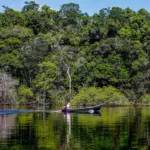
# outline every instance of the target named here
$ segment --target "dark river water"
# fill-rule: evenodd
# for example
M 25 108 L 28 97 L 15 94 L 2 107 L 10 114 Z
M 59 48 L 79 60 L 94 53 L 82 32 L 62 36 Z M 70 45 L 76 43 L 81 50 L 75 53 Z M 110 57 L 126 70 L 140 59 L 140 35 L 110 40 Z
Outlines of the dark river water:
M 58 112 L 51 111 L 41 112 L 34 112 L 18 114 L 6 114 L 0 115 L 0 150 L 150 150 L 150 107 L 116 107 L 112 108 L 102 107 L 99 114 L 65 114 Z

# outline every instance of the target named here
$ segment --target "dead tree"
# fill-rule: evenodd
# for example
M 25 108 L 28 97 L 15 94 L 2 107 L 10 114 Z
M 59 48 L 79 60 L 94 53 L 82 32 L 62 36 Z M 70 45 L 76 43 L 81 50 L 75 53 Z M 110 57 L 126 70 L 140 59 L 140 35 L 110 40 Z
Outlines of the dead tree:
M 0 72 L 0 102 L 3 103 L 7 103 L 11 104 L 15 103 L 17 93 L 16 95 L 16 85 L 18 84 L 17 81 L 12 78 L 8 73 L 4 72 Z

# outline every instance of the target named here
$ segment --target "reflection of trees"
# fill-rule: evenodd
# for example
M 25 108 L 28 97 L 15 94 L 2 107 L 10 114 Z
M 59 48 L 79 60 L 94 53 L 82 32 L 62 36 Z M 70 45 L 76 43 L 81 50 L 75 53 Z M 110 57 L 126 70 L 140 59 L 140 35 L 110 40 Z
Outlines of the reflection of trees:
M 56 150 L 60 150 L 64 149 L 67 150 L 72 149 L 98 150 L 100 149 L 107 150 L 140 149 L 149 149 L 150 145 L 149 143 L 150 125 L 150 110 L 139 108 L 106 108 L 101 112 L 102 116 L 91 115 L 83 114 L 73 114 L 68 118 L 67 117 L 62 114 L 56 113 L 51 114 L 46 112 L 43 119 L 43 113 L 38 113 L 22 114 L 17 116 L 13 115 L 9 115 L 3 116 L 5 119 L 0 116 L 0 132 L 3 128 L 8 133 L 5 140 L 3 135 L 1 131 L 0 134 L 1 138 L 0 143 L 4 142 L 9 145 L 7 145 L 8 149 L 25 150 L 29 149 Z M 67 122 L 67 119 L 72 122 Z M 11 145 L 13 142 L 13 146 Z
M 44 119 L 43 117 L 43 113 L 32 113 L 28 114 L 23 114 L 16 116 L 16 119 L 11 123 L 15 122 L 15 128 L 13 128 L 13 134 L 9 135 L 9 134 L 6 135 L 10 137 L 5 137 L 10 140 L 6 142 L 6 146 L 3 146 L 4 150 L 5 149 L 26 150 L 31 149 L 36 149 L 55 150 L 59 150 L 66 149 L 67 147 L 66 135 L 67 131 L 67 126 L 66 121 L 63 115 L 59 114 L 52 114 L 46 113 Z M 5 125 L 4 120 L 5 122 L 4 118 L 2 123 L 4 127 Z M 10 119 L 13 115 L 8 115 L 9 119 Z M 0 139 L 0 144 L 4 141 Z M 13 143 L 14 147 L 10 144 Z M 9 124 L 8 120 L 6 124 Z M 9 129 L 9 133 L 10 133 L 10 128 L 7 129 Z
M 36 135 L 38 147 L 42 149 L 42 148 L 44 149 L 45 148 L 55 150 L 64 149 L 62 148 L 66 146 L 63 144 L 67 142 L 65 140 L 66 134 L 66 123 L 64 122 L 63 115 L 61 116 L 56 116 L 61 114 L 48 114 L 50 115 L 46 116 L 46 120 L 42 121 L 43 120 L 38 121 L 36 129 Z
M 79 138 L 74 138 L 74 144 L 72 145 L 78 145 L 80 148 L 88 150 L 92 149 L 96 150 L 97 149 L 101 149 L 105 150 L 105 149 L 109 150 L 125 149 L 129 149 L 148 148 L 150 144 L 148 143 L 149 133 L 149 125 L 141 120 L 145 116 L 142 116 L 142 109 L 140 108 L 134 109 L 132 108 L 123 110 L 123 107 L 121 113 L 116 113 L 114 117 L 112 116 L 115 114 L 110 114 L 107 116 L 103 116 L 103 112 L 101 118 L 93 117 L 93 119 L 89 117 L 89 119 L 85 116 L 74 116 L 73 120 L 73 124 L 76 124 L 73 127 L 72 132 L 73 130 L 72 136 L 77 137 Z M 108 114 L 108 110 L 107 113 L 105 114 Z M 77 123 L 80 122 L 80 124 Z
M 34 146 L 33 143 L 36 143 L 36 140 L 34 129 L 33 122 L 34 124 L 33 119 L 33 114 L 31 113 L 29 114 L 24 114 L 16 115 L 15 124 L 15 128 L 12 129 L 13 133 L 9 138 L 7 142 L 7 149 L 14 150 L 12 149 L 19 150 L 35 149 L 37 148 L 36 144 Z M 8 115 L 11 117 L 12 117 L 12 115 Z
M 0 115 L 0 137 L 3 139 L 10 138 L 11 136 L 11 129 L 13 129 L 14 128 L 16 115 L 10 115 L 12 116 L 8 115 Z

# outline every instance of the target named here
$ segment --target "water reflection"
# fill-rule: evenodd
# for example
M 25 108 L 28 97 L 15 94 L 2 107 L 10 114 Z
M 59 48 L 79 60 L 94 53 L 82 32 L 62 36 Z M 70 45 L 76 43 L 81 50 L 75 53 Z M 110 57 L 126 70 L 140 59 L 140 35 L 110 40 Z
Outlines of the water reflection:
M 129 107 L 107 108 L 103 107 L 101 111 L 102 115 L 88 114 L 74 114 L 51 113 L 47 111 L 32 113 L 19 114 L 11 115 L 0 115 L 0 149 L 30 150 L 74 150 L 72 149 L 79 150 L 101 150 L 99 149 L 108 150 L 127 150 L 131 149 L 146 150 L 150 149 L 150 107 Z
M 11 128 L 12 130 L 15 125 L 15 121 L 16 115 L 10 115 L 12 116 L 8 115 L 0 115 L 0 138 L 10 138 L 11 136 Z
M 66 113 L 65 115 L 64 113 L 65 120 L 66 118 L 67 126 L 67 131 L 66 135 L 67 147 L 69 148 L 70 147 L 71 133 L 71 113 Z

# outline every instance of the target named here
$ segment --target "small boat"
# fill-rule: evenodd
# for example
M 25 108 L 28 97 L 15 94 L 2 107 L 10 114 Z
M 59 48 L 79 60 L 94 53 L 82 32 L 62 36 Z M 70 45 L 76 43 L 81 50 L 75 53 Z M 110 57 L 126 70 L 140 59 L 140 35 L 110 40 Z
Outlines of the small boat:
M 97 113 L 99 111 L 102 106 L 103 105 L 98 105 L 96 106 L 91 107 L 87 107 L 76 109 L 66 109 L 66 108 L 61 110 L 62 112 L 67 113 Z

